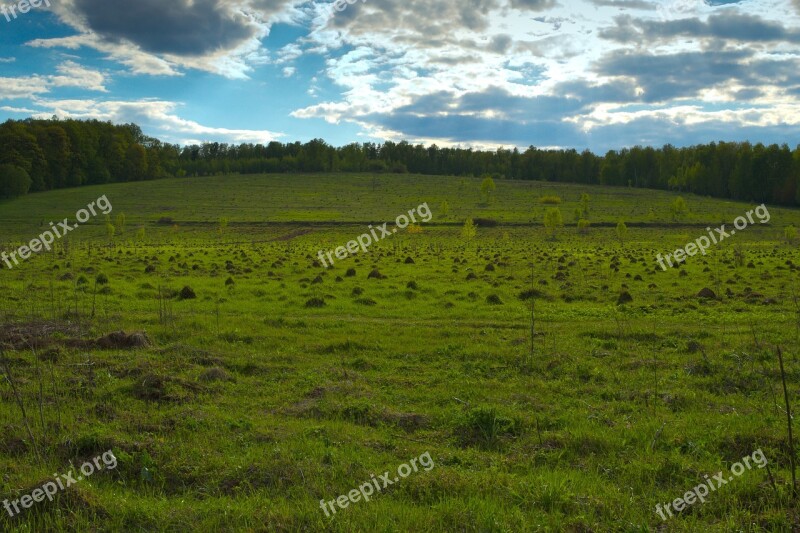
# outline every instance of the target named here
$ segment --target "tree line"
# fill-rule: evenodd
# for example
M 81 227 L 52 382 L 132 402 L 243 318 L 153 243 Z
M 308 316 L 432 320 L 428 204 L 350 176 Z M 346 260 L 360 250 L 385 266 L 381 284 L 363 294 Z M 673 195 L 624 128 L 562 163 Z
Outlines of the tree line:
M 786 145 L 721 142 L 679 148 L 668 144 L 659 148 L 639 146 L 610 151 L 602 155 L 572 149 L 544 150 L 532 146 L 525 150 L 503 149 L 492 151 L 417 145 L 406 142 L 354 143 L 335 148 L 319 138 L 305 143 L 232 144 L 216 143 L 182 146 L 166 143 L 148 136 L 135 124 L 116 125 L 99 121 L 53 120 L 8 121 L 0 125 L 0 197 L 14 197 L 33 192 L 95 184 L 235 173 L 356 172 L 470 176 L 490 176 L 496 179 L 534 180 L 673 190 L 730 199 L 786 205 L 800 205 L 800 145 L 793 150 Z

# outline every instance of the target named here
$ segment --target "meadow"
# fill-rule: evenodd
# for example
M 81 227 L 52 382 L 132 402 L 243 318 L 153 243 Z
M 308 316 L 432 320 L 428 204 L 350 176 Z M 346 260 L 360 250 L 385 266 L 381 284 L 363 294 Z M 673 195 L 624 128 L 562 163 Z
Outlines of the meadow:
M 12 517 L 0 508 L 0 529 L 17 531 L 662 531 L 791 531 L 800 528 L 797 505 L 792 496 L 791 451 L 778 349 L 783 355 L 788 396 L 795 411 L 800 373 L 799 253 L 784 228 L 800 225 L 800 211 L 769 206 L 769 224 L 757 223 L 679 266 L 662 272 L 655 255 L 669 253 L 756 206 L 683 194 L 689 211 L 677 220 L 670 210 L 678 194 L 660 191 L 521 181 L 499 181 L 491 198 L 482 197 L 479 179 L 406 175 L 325 174 L 204 177 L 114 184 L 33 194 L 0 204 L 0 246 L 11 251 L 103 194 L 114 207 L 107 221 L 99 216 L 58 242 L 55 249 L 0 272 L 0 341 L 4 382 L 0 392 L 0 500 L 19 498 L 73 466 L 111 450 L 119 463 Z M 399 232 L 328 268 L 319 264 L 316 252 L 335 248 L 425 202 L 434 216 L 420 230 Z M 752 468 L 666 522 L 654 510 L 760 448 L 770 468 Z M 372 497 L 329 515 L 319 506 L 428 451 L 435 467 L 413 473 Z M 566 224 L 554 231 L 541 223 L 555 196 Z M 583 194 L 589 194 L 588 231 L 579 231 L 572 216 Z M 466 217 L 480 221 L 473 239 L 462 234 Z

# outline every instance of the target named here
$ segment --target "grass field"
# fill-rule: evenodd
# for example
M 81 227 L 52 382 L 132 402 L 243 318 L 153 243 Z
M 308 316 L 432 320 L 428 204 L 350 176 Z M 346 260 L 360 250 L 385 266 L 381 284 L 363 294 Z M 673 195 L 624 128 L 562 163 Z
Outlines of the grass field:
M 676 222 L 669 213 L 676 195 L 665 192 L 501 180 L 490 203 L 480 197 L 480 180 L 421 176 L 311 175 L 307 176 L 229 176 L 88 187 L 32 195 L 0 205 L 0 246 L 10 251 L 104 194 L 113 206 L 111 237 L 103 217 L 94 218 L 46 252 L 0 273 L 3 361 L 0 499 L 15 499 L 110 449 L 119 463 L 14 516 L 0 510 L 0 528 L 20 531 L 790 531 L 800 529 L 800 517 L 791 496 L 790 451 L 777 347 L 783 352 L 789 400 L 798 404 L 800 314 L 797 245 L 783 239 L 786 225 L 800 226 L 800 211 L 769 207 L 769 224 L 756 223 L 679 267 L 662 271 L 655 259 L 746 213 L 753 205 L 684 195 L 691 212 Z M 419 233 L 400 231 L 327 269 L 319 264 L 316 252 L 335 248 L 425 202 L 434 215 Z M 760 449 L 770 468 L 753 467 L 666 522 L 654 510 Z M 322 511 L 319 500 L 330 501 L 428 452 L 434 464 L 333 514 Z M 546 196 L 559 196 L 565 225 L 552 237 L 542 223 Z M 590 194 L 589 232 L 579 234 L 572 217 L 582 193 Z M 461 235 L 465 217 L 495 220 L 469 240 Z M 629 231 L 620 241 L 614 227 L 623 219 Z M 104 337 L 117 330 L 145 336 Z

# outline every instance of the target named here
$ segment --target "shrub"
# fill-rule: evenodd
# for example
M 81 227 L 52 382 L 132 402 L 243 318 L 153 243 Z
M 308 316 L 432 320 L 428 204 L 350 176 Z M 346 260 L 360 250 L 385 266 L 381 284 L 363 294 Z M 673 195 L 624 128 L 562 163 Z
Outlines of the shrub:
M 496 186 L 492 177 L 488 175 L 484 175 L 484 178 L 482 182 L 480 187 L 481 195 L 482 199 L 487 203 L 491 203 L 492 196 L 496 189 Z
M 679 196 L 674 201 L 671 205 L 670 209 L 673 220 L 682 220 L 689 212 L 689 210 L 685 200 Z
M 580 207 L 583 217 L 588 216 L 589 212 L 589 208 L 590 196 L 586 193 L 582 193 L 580 200 Z
M 547 205 L 559 205 L 562 203 L 562 199 L 560 197 L 553 195 L 548 195 L 540 197 L 540 203 Z
M 796 241 L 798 233 L 796 228 L 792 224 L 784 229 L 784 237 L 786 241 L 790 243 Z
M 518 436 L 521 432 L 521 422 L 515 418 L 508 418 L 498 414 L 495 408 L 487 408 L 483 407 L 471 410 L 464 418 L 458 429 L 463 442 L 468 445 L 478 445 L 484 447 L 493 447 L 497 445 L 501 437 L 508 436 Z
M 560 209 L 555 207 L 553 208 L 548 208 L 544 215 L 544 225 L 547 229 L 551 231 L 551 239 L 555 239 L 557 230 L 559 227 L 563 226 L 563 218 Z
M 620 220 L 616 227 L 616 232 L 617 236 L 622 244 L 624 244 L 625 239 L 628 233 L 628 229 L 624 221 Z
M 394 162 L 393 164 L 392 162 L 390 169 L 392 173 L 399 174 L 404 174 L 408 173 L 408 169 L 406 165 L 404 163 L 398 162 Z
M 370 160 L 367 164 L 367 169 L 369 172 L 380 173 L 384 173 L 388 171 L 388 167 L 385 161 L 381 160 Z
M 465 221 L 461 234 L 464 239 L 469 241 L 475 237 L 477 233 L 475 223 L 474 225 L 473 219 L 468 217 Z

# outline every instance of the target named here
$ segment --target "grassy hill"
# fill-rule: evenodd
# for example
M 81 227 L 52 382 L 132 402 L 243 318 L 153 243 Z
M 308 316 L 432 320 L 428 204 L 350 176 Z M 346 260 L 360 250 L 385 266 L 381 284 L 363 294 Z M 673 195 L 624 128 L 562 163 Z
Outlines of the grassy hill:
M 798 393 L 797 247 L 783 239 L 783 227 L 800 222 L 798 211 L 769 207 L 769 224 L 756 223 L 680 266 L 662 271 L 655 259 L 706 234 L 705 226 L 727 225 L 756 206 L 685 195 L 690 213 L 676 222 L 669 212 L 676 195 L 662 192 L 529 182 L 500 182 L 490 203 L 480 197 L 480 180 L 418 176 L 304 176 L 233 176 L 106 185 L 38 194 L 0 204 L 0 242 L 21 244 L 104 194 L 113 205 L 111 238 L 102 215 L 70 233 L 55 250 L 0 271 L 0 342 L 6 346 L 2 411 L 0 499 L 17 498 L 82 461 L 112 449 L 119 466 L 96 474 L 15 517 L 0 514 L 3 527 L 17 530 L 236 531 L 640 531 L 666 527 L 669 531 L 789 530 L 800 526 L 789 499 L 789 448 L 776 346 L 783 347 L 790 398 Z M 402 230 L 327 269 L 318 262 L 318 250 L 332 250 L 426 202 L 434 215 L 419 233 Z M 753 467 L 665 523 L 654 510 L 760 449 L 771 470 Z M 428 452 L 433 464 L 334 514 L 321 510 L 320 500 L 330 501 Z M 546 196 L 558 196 L 565 223 L 554 238 L 542 224 Z M 579 234 L 572 216 L 582 193 L 590 194 L 589 232 Z M 466 216 L 497 221 L 465 240 L 461 227 Z M 614 228 L 622 218 L 630 227 L 621 241 Z M 105 337 L 116 330 L 147 336 Z
M 546 205 L 539 200 L 546 196 L 559 196 L 565 222 L 574 224 L 573 213 L 583 192 L 591 196 L 591 223 L 616 223 L 620 220 L 654 225 L 673 224 L 669 208 L 677 195 L 662 191 L 522 181 L 499 181 L 491 205 L 486 205 L 480 195 L 480 179 L 410 175 L 321 175 L 279 175 L 223 176 L 115 184 L 69 189 L 31 195 L 18 200 L 0 202 L 3 227 L 2 239 L 13 237 L 25 238 L 43 222 L 74 216 L 75 211 L 104 193 L 114 207 L 114 214 L 125 212 L 129 226 L 155 224 L 161 217 L 171 217 L 177 224 L 216 223 L 224 216 L 232 223 L 252 223 L 362 222 L 393 220 L 397 215 L 422 202 L 428 202 L 435 214 L 433 225 L 462 222 L 468 216 L 495 219 L 502 224 L 541 224 Z M 728 223 L 753 206 L 749 204 L 684 194 L 692 211 L 681 221 L 687 224 Z M 771 212 L 781 217 L 782 221 L 796 223 L 800 218 L 800 211 L 781 208 L 771 208 Z M 439 212 L 443 200 L 449 204 L 449 214 L 445 216 Z

